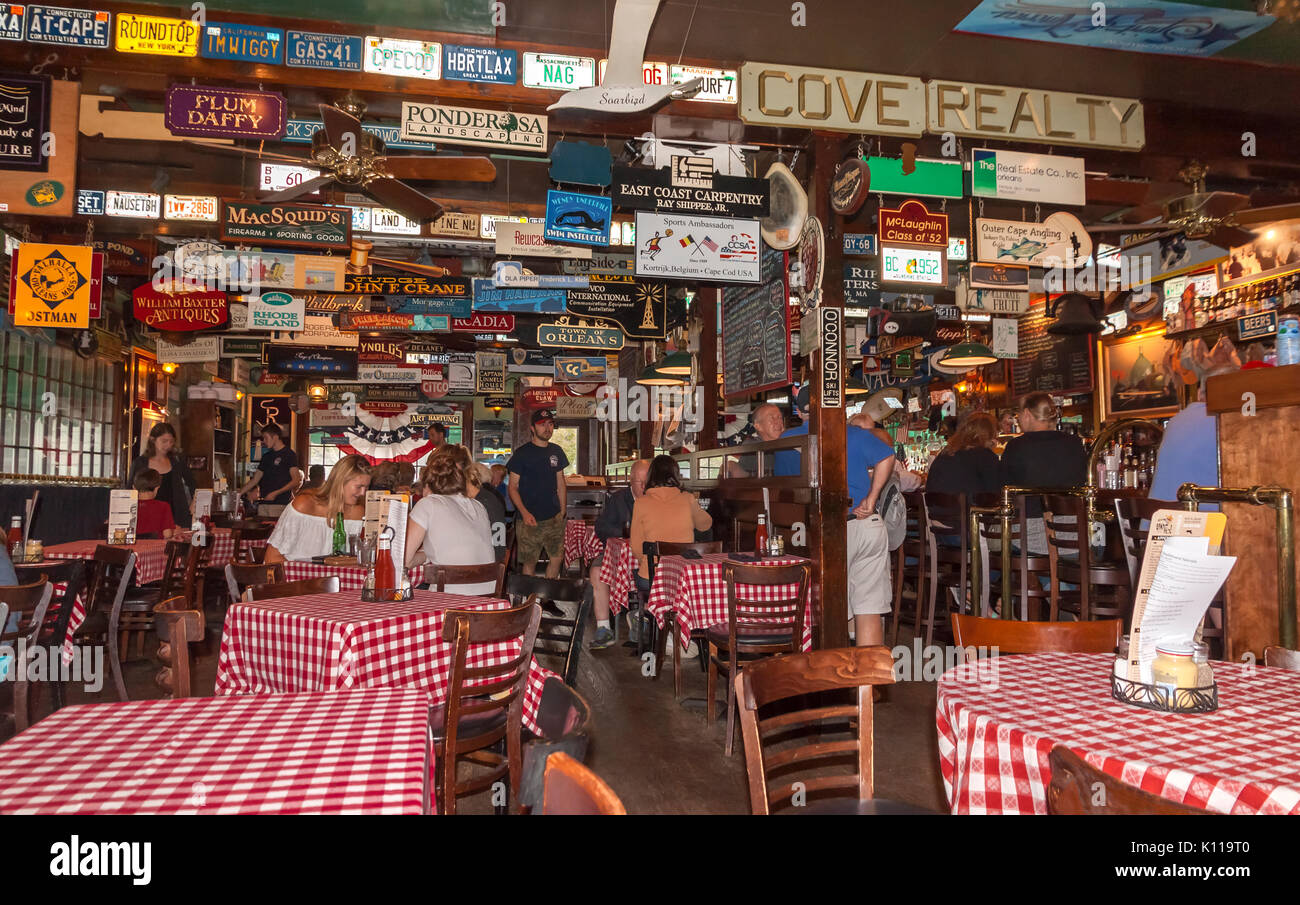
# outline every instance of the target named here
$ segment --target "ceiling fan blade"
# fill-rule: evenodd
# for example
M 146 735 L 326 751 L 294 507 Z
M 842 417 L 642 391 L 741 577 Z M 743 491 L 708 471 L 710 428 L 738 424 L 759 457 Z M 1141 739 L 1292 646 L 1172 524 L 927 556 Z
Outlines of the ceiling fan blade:
M 311 161 L 304 158 L 230 145 L 219 145 L 190 140 L 186 140 L 184 144 L 196 149 L 239 156 L 250 157 L 269 162 L 279 162 L 302 166 L 310 165 Z
M 1259 223 L 1265 223 L 1296 218 L 1300 218 L 1300 203 L 1292 203 L 1265 207 L 1249 208 L 1234 212 L 1230 218 L 1231 224 L 1241 226 Z
M 438 180 L 474 182 L 490 182 L 496 179 L 496 167 L 489 158 L 480 156 L 424 155 L 388 157 L 377 163 L 378 168 L 394 178 L 431 181 Z
M 442 205 L 410 186 L 393 177 L 385 176 L 378 176 L 367 181 L 362 187 L 364 192 L 384 206 L 395 210 L 409 218 L 420 221 L 435 220 L 444 210 Z
M 1132 224 L 1139 224 L 1158 219 L 1162 219 L 1167 215 L 1164 203 L 1150 202 L 1138 205 L 1122 213 L 1120 219 L 1124 222 Z
M 438 277 L 445 277 L 451 272 L 446 268 L 435 265 L 427 265 L 376 257 L 370 254 L 369 261 L 394 269 L 401 270 L 420 275 L 426 275 Z
M 337 107 L 325 104 L 320 104 L 319 109 L 322 119 L 324 132 L 330 145 L 341 153 L 345 135 L 352 134 L 353 154 L 356 154 L 361 142 L 360 136 L 362 131 L 360 122 L 356 117 Z
M 1230 225 L 1222 225 L 1210 233 L 1206 240 L 1212 244 L 1227 249 L 1247 245 L 1253 242 L 1256 238 L 1256 234 L 1250 230 L 1240 228 Z
M 1158 232 L 1174 228 L 1176 224 L 1162 223 L 1132 224 L 1091 224 L 1085 226 L 1085 230 L 1090 233 L 1145 233 Z
M 1138 239 L 1133 240 L 1119 247 L 1119 251 L 1122 252 L 1160 240 L 1169 237 L 1177 235 L 1182 232 L 1182 228 L 1172 228 L 1157 233 L 1153 235 L 1146 235 Z
M 278 202 L 287 201 L 316 191 L 334 181 L 333 175 L 324 174 L 266 197 L 262 200 L 269 202 Z

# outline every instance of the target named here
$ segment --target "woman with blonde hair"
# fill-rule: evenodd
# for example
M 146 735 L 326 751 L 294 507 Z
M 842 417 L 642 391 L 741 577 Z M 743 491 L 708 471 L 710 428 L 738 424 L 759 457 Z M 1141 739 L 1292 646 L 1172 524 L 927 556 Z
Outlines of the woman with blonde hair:
M 474 462 L 464 446 L 442 445 L 431 455 L 421 480 L 429 492 L 412 509 L 408 522 L 406 540 L 406 566 L 411 567 L 423 558 L 436 565 L 476 565 L 497 562 L 491 539 L 491 530 L 486 509 L 468 495 Z M 491 594 L 495 589 L 495 581 L 447 586 L 445 592 L 468 595 Z
M 361 532 L 364 517 L 365 495 L 370 483 L 371 466 L 363 456 L 351 455 L 339 460 L 331 469 L 327 480 L 318 488 L 300 491 L 283 511 L 268 542 L 265 561 L 269 563 L 308 560 L 314 557 L 329 555 L 332 551 L 335 522 L 338 515 L 342 514 L 346 531 L 350 537 Z

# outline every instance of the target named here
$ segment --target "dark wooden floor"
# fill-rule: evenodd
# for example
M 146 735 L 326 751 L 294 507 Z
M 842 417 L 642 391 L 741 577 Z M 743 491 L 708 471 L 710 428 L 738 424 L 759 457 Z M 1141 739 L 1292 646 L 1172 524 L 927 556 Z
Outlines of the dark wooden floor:
M 748 814 L 749 804 L 742 743 L 738 737 L 735 755 L 725 756 L 725 718 L 708 727 L 702 710 L 679 706 L 674 700 L 671 664 L 657 682 L 644 677 L 635 653 L 619 645 L 602 651 L 585 651 L 580 663 L 579 690 L 592 704 L 594 729 L 587 762 L 618 793 L 630 814 Z M 934 717 L 935 689 L 934 683 L 901 683 L 888 688 L 886 701 L 875 705 L 876 794 L 942 812 L 946 809 L 939 769 Z M 195 667 L 195 687 L 211 690 L 215 680 L 221 613 L 211 616 L 207 641 Z M 125 665 L 129 693 L 134 700 L 160 697 L 152 678 L 158 668 L 154 660 L 133 659 Z M 686 695 L 703 699 L 706 680 L 696 661 L 689 661 L 683 670 Z M 90 696 L 77 687 L 70 688 L 69 704 L 110 702 L 116 699 L 106 676 L 104 691 Z M 465 802 L 464 813 L 490 813 L 486 795 Z M 48 711 L 48 700 L 41 700 L 41 714 Z M 145 654 L 152 656 L 153 642 L 148 643 Z

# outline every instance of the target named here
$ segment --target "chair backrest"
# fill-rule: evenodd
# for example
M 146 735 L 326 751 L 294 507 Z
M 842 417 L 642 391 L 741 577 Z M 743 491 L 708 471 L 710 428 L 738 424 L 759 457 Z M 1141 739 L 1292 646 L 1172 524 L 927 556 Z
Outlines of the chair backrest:
M 1130 586 L 1137 589 L 1140 569 L 1146 546 L 1150 520 L 1156 511 L 1163 509 L 1182 509 L 1181 505 L 1175 502 L 1133 497 L 1117 497 L 1114 502 L 1122 544 L 1130 575 Z M 1149 523 L 1143 528 L 1143 522 Z
M 506 567 L 504 561 L 470 565 L 435 565 L 433 583 L 435 591 L 444 592 L 447 585 L 457 585 L 476 584 L 491 581 L 495 582 L 494 590 L 474 596 L 497 597 L 503 596 Z
M 101 544 L 96 547 L 92 559 L 91 573 L 87 593 L 86 613 L 88 617 L 96 612 L 102 612 L 111 619 L 120 612 L 122 602 L 133 578 L 137 556 L 134 551 L 127 548 Z
M 1094 767 L 1064 746 L 1059 744 L 1049 752 L 1051 778 L 1047 792 L 1048 813 L 1055 815 L 1205 815 L 1211 812 L 1163 798 L 1128 784 Z
M 894 683 L 893 660 L 889 648 L 875 646 L 831 649 L 768 658 L 749 664 L 733 677 L 744 743 L 752 812 L 757 815 L 770 813 L 772 808 L 790 802 L 797 781 L 810 797 L 822 792 L 852 792 L 860 801 L 873 798 L 873 711 L 871 686 Z M 768 704 L 807 695 L 851 689 L 857 689 L 856 703 L 831 706 L 813 705 L 761 719 L 758 712 Z M 825 742 L 821 736 L 830 720 L 847 722 L 853 739 Z M 764 745 L 780 741 L 784 746 L 769 755 Z M 807 734 L 807 743 L 791 748 L 783 743 L 805 740 L 796 728 Z M 779 778 L 769 785 L 768 770 L 780 768 Z M 824 768 L 841 764 L 841 771 L 829 776 Z M 849 773 L 841 772 L 845 759 L 849 759 Z M 811 775 L 789 769 L 793 764 Z
M 907 539 L 912 540 L 920 539 L 923 526 L 924 491 L 905 491 L 903 495 L 907 511 Z
M 588 745 L 591 722 L 590 705 L 577 691 L 556 677 L 548 677 L 544 685 L 535 720 L 541 735 L 524 743 L 518 805 L 521 813 L 530 813 L 541 805 L 544 788 L 544 774 L 547 757 L 557 751 L 562 751 L 578 761 L 584 760 Z
M 1067 495 L 1050 494 L 1043 497 L 1043 516 L 1050 550 L 1058 557 L 1077 557 L 1083 569 L 1087 569 L 1090 558 L 1089 528 L 1085 512 L 1085 502 L 1082 497 Z
M 729 650 L 733 653 L 738 650 L 738 636 L 743 629 L 757 628 L 775 633 L 790 632 L 794 651 L 801 646 L 810 584 L 811 565 L 807 563 L 768 566 L 750 565 L 727 561 L 722 564 L 722 577 L 726 587 L 728 604 Z M 750 591 L 746 591 L 743 596 L 738 591 L 738 586 L 758 587 L 792 585 L 796 585 L 795 595 L 767 601 Z M 744 644 L 746 649 L 760 649 L 770 646 L 761 644 Z
M 1281 668 L 1287 670 L 1300 672 L 1300 651 L 1293 650 L 1278 646 L 1269 646 L 1264 649 L 1264 662 L 1266 666 Z
M 224 570 L 227 584 L 227 589 L 232 603 L 240 600 L 247 586 L 279 584 L 285 581 L 283 563 L 266 564 L 238 563 L 233 562 L 227 564 Z
M 1112 653 L 1118 646 L 1123 630 L 1123 621 L 1118 619 L 1098 620 L 1078 622 L 1035 622 L 977 617 L 954 613 L 952 620 L 955 644 L 960 648 L 997 648 L 1000 653 L 1023 654 L 1050 652 L 1094 653 Z
M 966 494 L 954 494 L 926 491 L 923 496 L 927 530 L 931 536 L 943 536 L 958 537 L 962 551 L 967 548 L 969 541 L 967 512 L 968 502 Z
M 268 540 L 274 529 L 274 525 L 265 525 L 261 523 L 251 523 L 244 521 L 238 521 L 231 524 L 232 541 L 235 554 L 234 562 L 247 564 L 259 562 L 254 552 L 253 542 Z
M 205 567 L 208 552 L 211 546 L 211 538 L 209 534 L 204 544 L 195 545 L 188 541 L 169 540 L 166 545 L 166 562 L 163 576 L 160 583 L 160 598 L 165 599 L 176 596 L 182 596 L 188 601 L 193 601 L 197 577 L 200 570 Z
M 58 597 L 52 599 L 47 611 L 40 640 L 42 644 L 62 644 L 67 635 L 67 631 L 74 602 L 85 590 L 88 561 L 80 559 L 60 561 L 43 566 L 41 570 L 53 585 L 63 584 L 64 589 Z
M 572 685 L 576 682 L 578 664 L 587 622 L 592 605 L 589 578 L 567 579 L 550 579 L 540 576 L 513 574 L 506 580 L 505 595 L 516 605 L 533 595 L 544 608 L 537 639 L 538 645 L 534 653 L 541 659 L 559 660 L 555 667 L 561 672 L 565 683 Z M 550 615 L 551 609 L 552 604 L 564 614 L 559 616 Z
M 544 784 L 544 796 L 542 813 L 546 815 L 626 815 L 626 810 L 620 799 L 600 777 L 580 762 L 560 750 L 551 754 L 546 760 Z
M 155 629 L 160 639 L 157 655 L 164 667 L 155 675 L 155 680 L 167 697 L 182 698 L 192 696 L 190 642 L 203 640 L 205 630 L 203 612 L 193 607 L 184 596 L 176 596 L 161 601 L 154 607 Z
M 20 585 L 0 586 L 0 601 L 7 605 L 6 619 L 0 622 L 0 643 L 16 645 L 21 638 L 28 648 L 34 648 L 38 643 L 54 586 L 43 573 L 34 581 Z M 13 631 L 6 631 L 10 614 L 19 616 L 18 622 Z
M 337 594 L 340 586 L 338 576 L 326 577 L 260 585 L 251 585 L 244 591 L 244 600 L 252 602 L 270 599 L 319 594 Z

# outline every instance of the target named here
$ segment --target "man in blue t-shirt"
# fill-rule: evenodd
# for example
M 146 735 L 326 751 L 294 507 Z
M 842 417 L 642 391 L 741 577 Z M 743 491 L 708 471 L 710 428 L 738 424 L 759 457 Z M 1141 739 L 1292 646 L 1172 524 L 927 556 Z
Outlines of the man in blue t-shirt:
M 799 392 L 796 398 L 795 411 L 801 420 L 801 424 L 780 434 L 780 438 L 808 435 L 809 426 L 810 385 L 805 385 Z M 796 476 L 800 474 L 800 452 L 796 450 L 780 450 L 773 455 L 773 476 Z
M 518 558 L 523 574 L 534 575 L 537 561 L 543 548 L 548 556 L 546 578 L 558 578 L 562 560 L 567 497 L 564 470 L 570 463 L 561 447 L 549 442 L 554 432 L 554 412 L 547 410 L 537 410 L 532 417 L 532 437 L 530 442 L 515 450 L 506 467 L 510 474 L 509 495 L 519 516 L 516 535 Z

